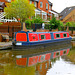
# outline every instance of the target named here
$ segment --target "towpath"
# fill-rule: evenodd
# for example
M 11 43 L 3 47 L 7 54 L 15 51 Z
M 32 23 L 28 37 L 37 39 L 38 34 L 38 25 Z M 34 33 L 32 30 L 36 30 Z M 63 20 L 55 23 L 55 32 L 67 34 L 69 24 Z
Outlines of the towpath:
M 0 42 L 0 47 L 7 46 L 11 46 L 12 45 L 12 41 L 8 42 Z

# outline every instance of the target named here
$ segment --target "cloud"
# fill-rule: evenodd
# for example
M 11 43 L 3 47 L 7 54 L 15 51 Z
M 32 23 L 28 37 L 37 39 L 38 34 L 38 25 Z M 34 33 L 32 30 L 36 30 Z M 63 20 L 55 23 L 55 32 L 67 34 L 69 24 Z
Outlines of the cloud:
M 67 7 L 74 6 L 75 6 L 75 0 L 51 0 L 49 1 L 53 3 L 53 5 L 52 9 L 58 12 L 59 13 Z

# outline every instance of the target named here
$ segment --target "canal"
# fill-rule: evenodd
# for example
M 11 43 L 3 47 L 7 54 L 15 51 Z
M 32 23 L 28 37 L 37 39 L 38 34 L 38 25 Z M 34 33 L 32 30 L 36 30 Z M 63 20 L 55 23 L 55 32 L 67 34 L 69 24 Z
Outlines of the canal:
M 71 42 L 73 43 L 69 45 L 68 44 L 59 46 L 60 45 L 54 46 L 52 46 L 45 49 L 44 48 L 40 50 L 29 50 L 23 51 L 19 50 L 19 51 L 8 50 L 4 50 L 0 51 L 0 75 L 75 75 L 75 42 Z M 54 52 L 55 54 L 56 52 L 60 52 L 55 55 L 57 56 L 54 56 Z M 62 55 L 62 51 L 64 51 L 64 55 Z M 69 51 L 69 53 L 66 52 Z

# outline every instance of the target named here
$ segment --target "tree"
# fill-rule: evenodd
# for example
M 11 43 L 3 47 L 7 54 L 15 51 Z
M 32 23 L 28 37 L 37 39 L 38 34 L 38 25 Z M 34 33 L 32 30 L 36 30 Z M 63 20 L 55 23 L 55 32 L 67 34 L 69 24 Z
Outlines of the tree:
M 43 19 L 42 19 L 38 16 L 34 17 L 32 18 L 34 19 L 32 19 L 34 23 L 44 23 Z
M 64 25 L 68 27 L 72 26 L 72 23 L 71 22 L 68 22 Z
M 75 28 L 75 22 L 71 22 L 73 28 L 74 26 Z
M 69 27 L 73 26 L 72 25 L 72 23 L 70 22 L 68 22 L 64 25 L 67 26 L 67 31 L 69 31 Z
M 26 19 L 32 16 L 34 16 L 35 10 L 34 12 L 35 8 L 33 4 L 29 4 L 28 0 L 16 0 L 12 2 L 6 5 L 8 6 L 3 10 L 5 11 L 8 18 L 11 18 L 16 17 L 14 18 L 19 19 L 20 17 L 20 22 L 25 22 L 25 20 L 28 20 Z
M 56 20 L 56 18 L 54 17 L 50 20 L 49 24 L 50 24 L 49 28 L 54 29 L 56 29 L 63 25 L 63 24 L 60 20 Z

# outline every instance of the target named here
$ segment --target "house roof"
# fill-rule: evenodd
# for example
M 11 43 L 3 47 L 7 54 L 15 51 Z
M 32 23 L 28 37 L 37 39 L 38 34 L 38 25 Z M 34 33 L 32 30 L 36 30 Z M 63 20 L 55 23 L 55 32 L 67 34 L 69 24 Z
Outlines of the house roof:
M 52 3 L 48 0 L 50 6 L 51 5 L 52 7 Z
M 58 14 L 60 14 L 54 10 L 50 10 L 52 11 Z
M 49 12 L 51 12 L 53 14 L 58 14 L 59 16 L 59 13 L 54 10 L 49 10 Z
M 60 14 L 60 16 L 63 16 L 59 19 L 62 20 L 71 12 L 71 11 L 75 9 L 75 6 L 71 6 L 73 7 L 68 7 L 63 10 Z

